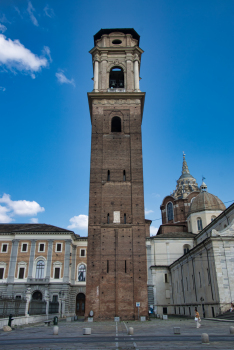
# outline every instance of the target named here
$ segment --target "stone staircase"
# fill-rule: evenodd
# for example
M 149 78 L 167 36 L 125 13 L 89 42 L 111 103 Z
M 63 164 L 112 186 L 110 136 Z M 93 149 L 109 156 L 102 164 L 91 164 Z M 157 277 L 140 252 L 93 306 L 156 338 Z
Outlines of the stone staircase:
M 148 285 L 148 308 L 150 308 L 150 305 L 154 305 L 154 298 L 153 287 L 152 285 Z
M 215 319 L 222 319 L 227 320 L 234 321 L 234 311 L 230 312 L 231 311 L 226 311 L 226 312 L 215 317 Z

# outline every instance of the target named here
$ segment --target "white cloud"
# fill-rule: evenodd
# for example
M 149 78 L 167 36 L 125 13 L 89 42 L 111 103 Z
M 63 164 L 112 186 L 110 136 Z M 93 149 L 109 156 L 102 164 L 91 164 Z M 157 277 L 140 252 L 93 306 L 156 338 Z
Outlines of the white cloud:
M 7 29 L 6 26 L 0 23 L 0 30 L 3 34 Z
M 49 4 L 47 4 L 44 9 L 44 11 L 46 15 L 47 16 L 51 18 L 55 16 L 54 10 L 47 5 Z
M 31 218 L 30 221 L 32 223 L 38 223 L 38 218 Z
M 5 87 L 1 87 L 0 85 L 0 91 L 4 91 L 2 92 L 6 91 L 6 88 Z
M 150 236 L 155 236 L 157 233 L 158 232 L 158 228 L 154 227 L 155 226 L 150 226 Z
M 147 215 L 154 212 L 153 210 L 148 210 L 146 207 L 145 210 L 145 215 Z
M 7 19 L 5 15 L 6 14 L 2 14 L 2 16 L 0 18 L 0 22 L 6 23 L 10 23 L 8 24 L 12 23 L 8 20 Z
M 23 18 L 19 9 L 17 6 L 14 6 L 15 11 L 16 11 L 21 18 Z
M 0 223 L 9 223 L 13 221 L 13 220 L 10 215 L 9 213 L 9 209 L 5 207 L 0 205 Z
M 10 69 L 15 69 L 21 71 L 29 72 L 31 73 L 39 71 L 42 67 L 46 67 L 48 64 L 48 60 L 44 57 L 39 57 L 31 52 L 30 50 L 26 48 L 21 44 L 19 40 L 14 40 L 8 39 L 2 34 L 0 34 L 0 64 L 4 65 Z M 45 47 L 43 51 L 49 53 L 49 48 Z
M 50 52 L 50 48 L 48 46 L 44 46 L 43 51 L 44 55 L 47 56 L 48 56 L 50 62 L 52 62 L 52 60 Z
M 31 2 L 29 0 L 28 4 L 27 13 L 28 11 L 31 20 L 34 25 L 37 26 L 39 25 L 37 20 L 33 13 L 35 10 Z
M 160 194 L 156 193 L 152 193 L 152 196 L 156 198 L 160 198 Z
M 74 229 L 76 228 L 81 230 L 88 229 L 88 216 L 86 215 L 81 215 L 83 214 L 76 216 L 73 217 L 69 220 L 71 224 L 66 228 L 70 229 Z
M 16 201 L 12 201 L 9 194 L 3 194 L 2 198 L 0 198 L 0 203 L 2 203 L 6 205 L 6 207 L 10 213 L 11 216 L 17 215 L 22 216 L 29 216 L 36 215 L 40 212 L 44 212 L 45 210 L 44 208 L 40 206 L 37 202 L 33 201 L 20 200 Z
M 74 86 L 75 88 L 75 84 L 74 79 L 69 80 L 64 74 L 65 73 L 61 70 L 55 74 L 59 82 L 59 83 L 64 84 L 64 83 L 66 84 L 70 84 Z

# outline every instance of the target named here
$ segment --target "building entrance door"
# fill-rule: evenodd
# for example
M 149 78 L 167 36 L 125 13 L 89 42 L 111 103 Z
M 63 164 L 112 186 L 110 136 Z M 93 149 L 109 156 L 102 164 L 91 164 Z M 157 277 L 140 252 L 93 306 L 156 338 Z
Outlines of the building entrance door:
M 79 316 L 84 316 L 85 314 L 85 295 L 83 293 L 79 293 L 76 298 L 76 315 Z

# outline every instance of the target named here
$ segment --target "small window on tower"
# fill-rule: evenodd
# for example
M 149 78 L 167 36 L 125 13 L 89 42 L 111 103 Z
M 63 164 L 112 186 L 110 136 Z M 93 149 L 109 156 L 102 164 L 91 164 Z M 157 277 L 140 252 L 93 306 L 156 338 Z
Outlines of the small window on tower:
M 121 132 L 121 118 L 116 116 L 112 118 L 111 125 L 111 132 Z
M 108 170 L 107 175 L 107 181 L 110 181 L 110 170 Z
M 109 212 L 107 215 L 107 224 L 109 224 L 110 220 L 109 216 Z
M 126 224 L 126 214 L 124 214 L 124 224 Z
M 123 174 L 123 181 L 126 181 L 126 173 L 124 169 Z

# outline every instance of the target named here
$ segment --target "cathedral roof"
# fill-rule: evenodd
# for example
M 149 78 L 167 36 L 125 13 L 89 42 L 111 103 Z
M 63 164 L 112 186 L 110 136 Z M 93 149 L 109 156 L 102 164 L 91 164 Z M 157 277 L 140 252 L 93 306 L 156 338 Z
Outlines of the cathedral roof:
M 217 210 L 222 211 L 226 209 L 226 208 L 222 201 L 216 196 L 204 190 L 198 194 L 192 202 L 190 209 L 190 213 L 201 212 L 201 211 L 210 210 L 215 211 Z

